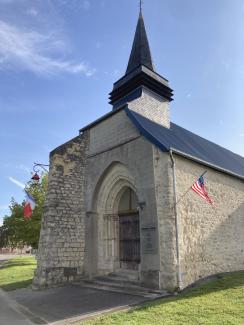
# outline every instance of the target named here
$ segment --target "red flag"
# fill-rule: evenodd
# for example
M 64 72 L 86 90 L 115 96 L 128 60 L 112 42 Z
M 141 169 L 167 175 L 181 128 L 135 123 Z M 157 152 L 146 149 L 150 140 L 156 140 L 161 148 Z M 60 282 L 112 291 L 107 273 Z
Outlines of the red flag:
M 32 211 L 30 203 L 26 202 L 24 208 L 24 218 L 29 219 L 32 215 Z

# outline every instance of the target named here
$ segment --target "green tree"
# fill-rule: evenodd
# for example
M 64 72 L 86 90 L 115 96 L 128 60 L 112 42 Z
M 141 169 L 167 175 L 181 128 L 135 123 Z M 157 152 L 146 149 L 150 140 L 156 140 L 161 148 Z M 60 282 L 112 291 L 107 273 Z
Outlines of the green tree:
M 44 174 L 38 184 L 33 181 L 28 182 L 26 186 L 25 190 L 33 196 L 36 202 L 36 206 L 30 219 L 24 219 L 23 212 L 25 201 L 20 204 L 13 199 L 11 201 L 10 207 L 11 215 L 4 218 L 3 225 L 0 229 L 0 247 L 6 246 L 13 247 L 21 247 L 24 245 L 29 245 L 37 249 L 39 240 L 41 224 L 41 220 L 43 212 L 44 200 L 47 187 L 48 175 Z

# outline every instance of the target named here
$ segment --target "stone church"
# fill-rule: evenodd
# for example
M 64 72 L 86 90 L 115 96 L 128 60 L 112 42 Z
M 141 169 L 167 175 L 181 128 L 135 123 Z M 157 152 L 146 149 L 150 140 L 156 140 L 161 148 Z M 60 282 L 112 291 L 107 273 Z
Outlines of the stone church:
M 81 129 L 78 136 L 50 152 L 50 164 L 49 181 L 43 216 L 37 260 L 38 264 L 33 284 L 34 289 L 56 286 L 80 280 L 107 284 L 112 283 L 116 286 L 116 277 L 142 288 L 171 291 L 180 290 L 200 279 L 218 273 L 240 270 L 244 270 L 244 158 L 209 141 L 175 124 L 170 121 L 170 103 L 173 98 L 173 92 L 167 79 L 157 73 L 154 67 L 142 13 L 140 13 L 137 25 L 134 41 L 125 75 L 115 83 L 109 99 L 113 109 L 102 117 Z M 208 191 L 215 204 L 214 208 L 191 190 L 179 200 L 205 170 Z

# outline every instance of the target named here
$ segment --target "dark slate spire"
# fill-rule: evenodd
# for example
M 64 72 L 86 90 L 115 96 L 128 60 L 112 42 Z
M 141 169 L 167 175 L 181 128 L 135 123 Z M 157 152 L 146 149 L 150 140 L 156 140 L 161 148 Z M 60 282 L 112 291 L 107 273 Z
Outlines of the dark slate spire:
M 109 95 L 110 103 L 113 107 L 114 110 L 137 98 L 142 96 L 142 93 L 145 89 L 149 90 L 158 96 L 169 102 L 173 100 L 173 90 L 169 86 L 168 80 L 158 74 L 155 70 L 153 64 L 148 40 L 141 8 L 141 0 L 140 2 L 140 12 L 136 30 L 135 36 L 131 53 L 126 73 L 121 79 L 114 83 L 112 92 Z
M 138 21 L 135 35 L 132 50 L 130 56 L 129 62 L 127 67 L 126 74 L 130 73 L 133 70 L 138 67 L 143 65 L 150 69 L 150 70 L 154 71 L 154 68 L 149 44 L 146 32 L 143 16 L 141 10 L 140 11 L 139 17 Z

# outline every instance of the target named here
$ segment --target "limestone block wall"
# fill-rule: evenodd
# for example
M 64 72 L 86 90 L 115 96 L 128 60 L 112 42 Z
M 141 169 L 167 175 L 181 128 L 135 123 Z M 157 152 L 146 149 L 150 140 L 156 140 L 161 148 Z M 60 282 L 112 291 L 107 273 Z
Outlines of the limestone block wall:
M 128 104 L 129 109 L 130 109 L 142 115 L 156 123 L 157 123 L 164 126 L 165 127 L 170 128 L 170 119 L 169 106 L 169 102 L 147 89 L 147 88 L 143 87 L 142 95 L 139 99 L 134 100 Z
M 175 216 L 173 208 L 174 201 L 173 200 L 173 189 L 172 166 L 171 160 L 169 154 L 161 151 L 161 150 L 154 146 L 153 154 L 154 166 L 155 191 L 156 193 L 157 209 L 159 240 L 160 269 L 160 278 L 161 288 L 170 291 L 174 291 L 177 287 L 177 270 L 176 249 Z
M 215 210 L 200 197 L 192 191 L 188 193 L 178 206 L 178 212 L 180 223 L 180 253 L 183 288 L 199 279 L 217 273 L 244 270 L 244 181 L 175 155 L 176 162 L 177 193 L 179 198 L 206 169 L 206 188 L 215 205 Z
M 132 139 L 139 135 L 139 133 L 133 125 L 129 119 L 123 110 L 118 112 L 94 127 L 90 131 L 90 140 L 89 155 L 91 155 L 114 147 Z
M 132 140 L 112 149 L 96 154 L 88 156 L 87 163 L 87 188 L 86 192 L 87 214 L 87 219 L 92 228 L 96 229 L 87 240 L 87 247 L 86 252 L 87 256 L 86 273 L 94 275 L 104 272 L 109 272 L 105 258 L 99 257 L 102 251 L 101 247 L 103 243 L 95 242 L 99 236 L 99 230 L 102 234 L 103 230 L 99 225 L 100 211 L 96 211 L 96 190 L 100 190 L 99 184 L 103 184 L 103 181 L 110 172 L 113 164 L 124 165 L 128 171 L 128 179 L 130 174 L 133 179 L 133 185 L 139 202 L 144 202 L 143 208 L 140 212 L 141 242 L 142 248 L 142 252 L 140 270 L 140 279 L 145 286 L 159 288 L 159 267 L 157 220 L 157 215 L 155 195 L 153 160 L 152 149 L 153 145 L 140 135 Z M 151 251 L 144 252 L 143 244 L 144 240 L 145 232 L 155 229 L 153 239 L 153 246 Z M 121 176 L 118 172 L 117 176 L 118 182 Z M 104 266 L 100 261 L 104 260 Z M 103 131 L 106 132 L 106 127 Z M 129 127 L 128 132 L 131 132 Z
M 54 286 L 69 282 L 78 278 L 82 275 L 83 271 L 85 236 L 85 204 L 84 200 L 86 160 L 88 141 L 87 133 L 77 137 L 54 150 L 50 155 L 50 166 L 48 186 L 44 209 L 37 260 L 37 268 L 33 283 L 33 287 L 40 288 Z

